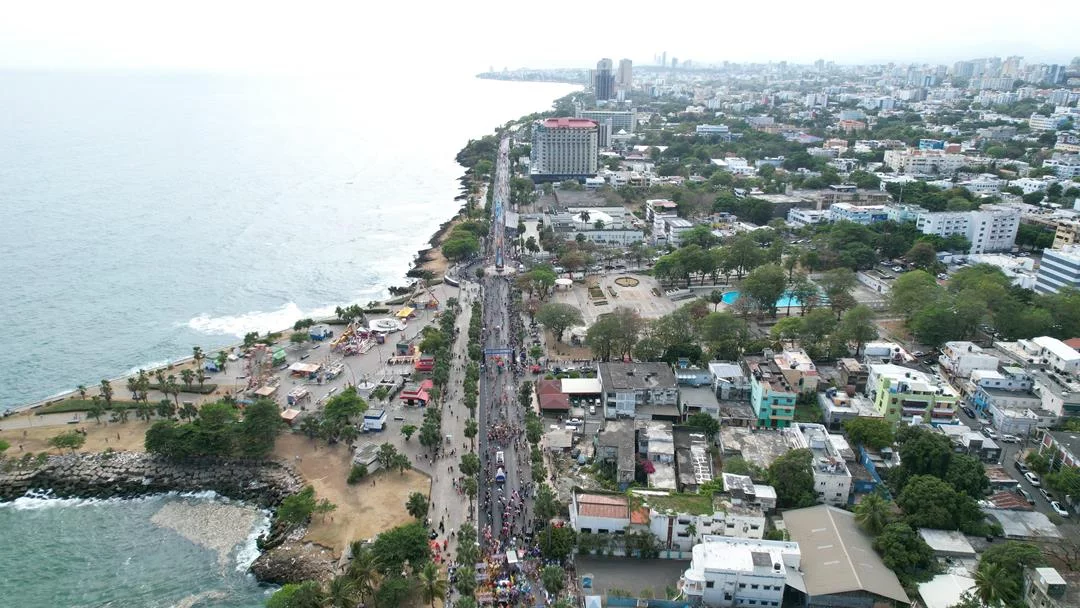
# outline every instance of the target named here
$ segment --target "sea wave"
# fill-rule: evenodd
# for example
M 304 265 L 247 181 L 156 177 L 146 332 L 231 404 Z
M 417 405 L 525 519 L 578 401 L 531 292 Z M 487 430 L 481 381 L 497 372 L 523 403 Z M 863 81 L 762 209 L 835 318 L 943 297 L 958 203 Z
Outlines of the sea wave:
M 333 314 L 336 307 L 330 306 L 303 311 L 295 302 L 289 302 L 276 311 L 255 311 L 239 315 L 228 315 L 216 317 L 205 315 L 199 315 L 189 320 L 185 325 L 190 329 L 208 335 L 231 335 L 242 339 L 249 331 L 262 333 L 280 330 L 292 326 L 297 320 L 305 318 L 325 317 Z
M 223 502 L 231 502 L 225 498 L 213 491 L 185 492 L 172 492 L 135 497 L 95 498 L 61 498 L 54 496 L 52 491 L 30 490 L 25 495 L 14 500 L 0 503 L 0 509 L 8 509 L 20 511 L 48 509 L 66 507 L 84 507 L 105 504 L 112 504 L 128 501 L 146 501 L 167 498 L 190 498 L 200 500 L 219 500 Z
M 133 367 L 127 370 L 121 377 L 125 377 L 135 375 L 141 370 L 155 370 L 155 369 L 167 367 L 172 361 L 168 359 L 164 359 L 162 360 L 149 362 L 145 364 Z
M 262 517 L 258 520 L 242 546 L 237 550 L 236 561 L 236 570 L 239 572 L 246 572 L 254 561 L 259 557 L 260 553 L 257 540 L 263 534 L 269 532 L 271 526 L 270 511 L 261 511 Z

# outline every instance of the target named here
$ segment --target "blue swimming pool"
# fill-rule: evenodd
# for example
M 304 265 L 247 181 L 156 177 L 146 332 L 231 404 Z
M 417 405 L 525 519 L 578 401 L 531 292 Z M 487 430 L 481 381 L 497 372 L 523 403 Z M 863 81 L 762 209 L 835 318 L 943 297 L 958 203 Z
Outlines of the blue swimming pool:
M 788 293 L 785 293 L 782 297 L 777 300 L 776 307 L 798 306 L 800 305 L 799 300 Z M 740 295 L 740 291 L 731 291 L 723 294 L 722 299 L 722 303 L 729 305 L 734 304 Z

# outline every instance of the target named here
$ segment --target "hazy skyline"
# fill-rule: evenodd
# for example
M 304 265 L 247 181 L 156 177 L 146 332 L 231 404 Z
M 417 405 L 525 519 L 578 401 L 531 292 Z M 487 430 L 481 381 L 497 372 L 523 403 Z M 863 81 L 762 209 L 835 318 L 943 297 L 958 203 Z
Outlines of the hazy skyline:
M 149 68 L 274 71 L 363 69 L 369 66 L 426 66 L 476 72 L 493 67 L 591 67 L 599 57 L 630 58 L 638 64 L 650 64 L 656 52 L 704 64 L 726 60 L 740 62 L 788 61 L 802 63 L 823 59 L 843 64 L 894 62 L 946 63 L 983 56 L 1023 55 L 1030 62 L 1067 63 L 1080 52 L 1074 43 L 1073 4 L 1064 0 L 1038 0 L 1015 6 L 1014 10 L 972 3 L 911 0 L 900 10 L 874 3 L 841 0 L 825 5 L 790 2 L 751 4 L 624 2 L 601 11 L 583 10 L 580 3 L 558 0 L 528 6 L 484 0 L 457 5 L 435 2 L 369 4 L 326 2 L 311 6 L 275 1 L 192 2 L 169 5 L 128 0 L 104 0 L 92 3 L 46 0 L 8 5 L 0 22 L 0 66 L 11 68 Z

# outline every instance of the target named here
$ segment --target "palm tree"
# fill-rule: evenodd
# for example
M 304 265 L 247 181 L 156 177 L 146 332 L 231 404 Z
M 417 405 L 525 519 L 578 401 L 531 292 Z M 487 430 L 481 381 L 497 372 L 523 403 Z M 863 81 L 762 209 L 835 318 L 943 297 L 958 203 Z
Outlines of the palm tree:
M 91 399 L 91 404 L 87 414 L 90 417 L 94 418 L 97 424 L 100 424 L 100 418 L 107 412 L 105 405 L 103 404 L 100 396 L 94 395 Z
M 101 388 L 101 395 L 104 400 L 107 407 L 111 408 L 112 405 L 113 389 L 109 380 L 103 379 L 100 384 Z
M 222 372 L 225 372 L 228 360 L 228 354 L 224 351 L 219 351 L 215 357 L 215 361 L 219 370 Z
M 182 407 L 179 408 L 179 413 L 181 417 L 189 420 L 193 420 L 198 414 L 198 410 L 193 404 L 189 403 L 185 403 Z
M 202 368 L 202 362 L 205 358 L 205 355 L 202 350 L 200 346 L 193 346 L 193 359 L 195 364 L 197 368 Z
M 355 608 L 358 603 L 358 593 L 352 580 L 346 576 L 339 576 L 331 580 L 327 590 L 325 608 Z
M 190 369 L 184 369 L 180 371 L 180 375 L 186 388 L 190 389 L 195 378 L 195 372 Z
M 76 389 L 81 399 L 86 399 L 87 388 L 84 384 L 79 384 Z
M 470 418 L 466 423 L 464 431 L 465 436 L 469 439 L 475 448 L 475 438 L 478 433 L 478 423 L 474 418 Z
M 403 475 L 406 470 L 410 470 L 412 467 L 408 456 L 402 453 L 395 454 L 391 462 L 391 467 L 398 469 L 400 474 Z
M 582 210 L 578 216 L 582 223 L 588 223 L 592 215 L 586 210 Z
M 180 404 L 178 398 L 180 391 L 180 386 L 176 381 L 176 377 L 170 374 L 167 378 L 162 390 L 167 396 L 171 394 L 174 398 L 174 400 L 178 408 Z
M 199 367 L 195 373 L 196 379 L 199 384 L 200 390 L 203 388 L 205 381 L 208 377 L 205 371 L 202 367 Z
M 168 398 L 166 398 L 159 401 L 156 407 L 157 415 L 161 418 L 171 418 L 176 412 L 176 408 Z
M 718 289 L 713 289 L 707 297 L 706 300 L 710 303 L 714 305 L 714 311 L 718 310 L 718 305 L 723 302 L 723 292 Z
M 442 578 L 439 570 L 435 563 L 428 561 L 420 573 L 419 580 L 421 587 L 421 593 L 424 601 L 429 603 L 434 608 L 435 600 L 445 600 L 447 592 L 447 584 L 446 580 Z
M 878 536 L 890 522 L 890 510 L 889 503 L 878 493 L 872 493 L 865 496 L 855 508 L 855 519 L 869 535 Z
M 414 492 L 409 495 L 406 505 L 407 512 L 416 519 L 421 520 L 427 515 L 429 505 L 427 497 L 422 492 Z
M 139 396 L 137 379 L 133 376 L 127 378 L 126 385 L 128 390 L 132 396 L 132 400 L 139 402 Z
M 137 406 L 136 414 L 137 418 L 149 422 L 153 416 L 156 408 L 150 404 L 144 398 Z
M 112 421 L 124 423 L 128 422 L 129 414 L 128 409 L 124 404 L 117 402 L 112 405 Z
M 354 541 L 350 547 L 351 558 L 346 574 L 353 583 L 355 589 L 363 602 L 372 596 L 377 586 L 379 575 L 379 568 L 376 558 L 368 548 L 364 546 L 363 541 Z
M 166 378 L 166 374 L 164 369 L 159 369 L 154 371 L 154 375 L 158 385 L 159 390 L 163 392 L 167 381 Z
M 975 585 L 975 596 L 981 601 L 984 606 L 998 606 L 1003 604 L 1011 598 L 1015 598 L 1017 593 L 1014 582 L 1002 564 L 994 562 L 982 562 L 974 575 Z
M 691 523 L 686 526 L 686 531 L 689 535 L 691 548 L 696 543 L 697 529 L 696 524 Z

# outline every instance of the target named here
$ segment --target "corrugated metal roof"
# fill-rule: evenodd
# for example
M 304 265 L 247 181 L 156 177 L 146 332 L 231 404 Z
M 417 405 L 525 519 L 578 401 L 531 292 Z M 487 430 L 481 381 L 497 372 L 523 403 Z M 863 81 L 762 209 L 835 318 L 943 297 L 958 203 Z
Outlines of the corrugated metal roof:
M 906 603 L 911 603 L 895 574 L 885 565 L 872 546 L 871 539 L 858 528 L 852 513 L 826 505 L 786 511 L 782 517 L 792 540 L 798 542 L 802 556 L 803 575 L 808 595 L 814 596 L 863 591 Z

